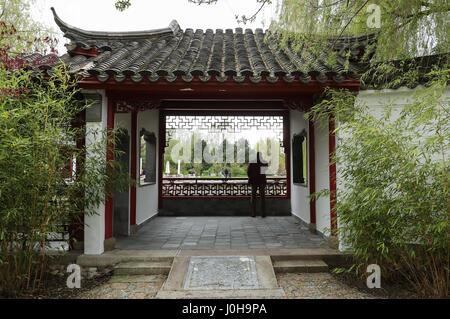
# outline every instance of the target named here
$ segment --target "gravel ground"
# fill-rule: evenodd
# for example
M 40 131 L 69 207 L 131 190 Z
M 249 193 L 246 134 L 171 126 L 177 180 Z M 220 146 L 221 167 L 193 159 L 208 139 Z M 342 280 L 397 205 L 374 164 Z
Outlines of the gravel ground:
M 108 281 L 98 286 L 91 290 L 78 295 L 77 298 L 84 299 L 149 299 L 154 298 L 156 294 L 159 290 L 167 277 L 166 275 L 147 275 L 143 276 L 114 276 Z
M 65 283 L 65 278 L 53 278 L 47 289 L 37 293 L 24 293 L 19 297 L 23 298 L 46 299 L 59 299 L 63 298 L 72 299 L 150 299 L 155 297 L 157 293 L 161 288 L 167 277 L 166 275 L 116 276 L 105 275 L 105 276 L 82 281 L 82 289 L 67 289 Z M 387 287 L 387 289 L 368 290 L 363 282 L 354 278 L 348 278 L 330 273 L 287 273 L 285 274 L 277 274 L 278 285 L 285 291 L 286 298 L 293 299 L 328 299 L 332 298 L 345 299 L 395 298 L 418 298 L 413 294 L 399 287 Z
M 87 279 L 82 280 L 80 289 L 73 289 L 67 288 L 66 277 L 62 276 L 48 275 L 46 282 L 46 286 L 41 289 L 37 291 L 24 291 L 16 298 L 29 299 L 71 299 L 78 298 L 78 296 L 82 295 L 109 281 L 111 277 L 111 274 L 106 274 L 99 277 Z
M 359 299 L 376 298 L 373 294 L 367 293 L 346 284 L 331 274 L 327 273 L 322 273 L 306 274 L 308 273 L 296 274 L 289 273 L 277 275 L 279 286 L 284 289 L 287 298 L 354 298 Z M 95 298 L 118 299 L 147 299 L 154 298 L 167 277 L 163 275 L 152 275 L 148 276 L 114 276 L 108 281 L 103 283 L 89 291 L 79 294 L 76 298 L 97 299 Z
M 278 285 L 283 288 L 288 299 L 306 298 L 313 299 L 328 299 L 332 298 L 347 299 L 362 299 L 377 298 L 372 294 L 358 290 L 360 289 L 350 286 L 338 279 L 329 273 L 288 273 L 284 274 L 277 274 Z

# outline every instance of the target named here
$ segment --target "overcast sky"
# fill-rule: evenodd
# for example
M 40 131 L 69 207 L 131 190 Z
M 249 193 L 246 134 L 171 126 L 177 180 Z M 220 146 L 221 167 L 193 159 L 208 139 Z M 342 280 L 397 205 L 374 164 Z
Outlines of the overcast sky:
M 54 22 L 50 7 L 54 7 L 62 20 L 72 25 L 86 30 L 107 31 L 121 31 L 144 30 L 167 27 L 173 19 L 177 20 L 182 29 L 191 28 L 195 29 L 220 28 L 224 29 L 240 27 L 245 28 L 268 28 L 271 20 L 275 15 L 276 4 L 268 5 L 262 10 L 253 23 L 239 25 L 235 18 L 235 14 L 251 16 L 259 8 L 259 4 L 254 0 L 218 0 L 217 4 L 207 5 L 198 5 L 191 3 L 187 0 L 132 0 L 132 6 L 123 12 L 116 10 L 114 4 L 116 0 L 36 0 L 35 14 L 37 19 L 59 31 Z

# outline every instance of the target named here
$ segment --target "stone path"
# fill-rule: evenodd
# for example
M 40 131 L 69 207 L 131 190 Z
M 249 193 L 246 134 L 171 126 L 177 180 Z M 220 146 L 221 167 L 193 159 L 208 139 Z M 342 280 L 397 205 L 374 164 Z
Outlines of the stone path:
M 163 275 L 137 275 L 133 276 L 113 275 L 110 280 L 79 296 L 79 298 L 124 298 L 137 299 L 162 298 L 195 298 L 206 292 L 206 296 L 221 298 L 230 294 L 240 298 L 269 298 L 274 296 L 284 298 L 371 298 L 372 296 L 347 285 L 328 273 L 282 273 L 275 276 L 269 251 L 288 251 L 287 255 L 298 254 L 302 256 L 307 252 L 313 255 L 319 252 L 326 255 L 330 253 L 324 240 L 319 236 L 313 234 L 294 217 L 271 217 L 266 218 L 236 217 L 156 217 L 140 229 L 137 235 L 124 238 L 118 238 L 116 248 L 117 255 L 130 253 L 144 260 L 147 257 L 140 253 L 150 252 L 175 257 L 169 276 Z M 114 251 L 109 257 L 115 257 Z M 208 291 L 216 294 L 211 296 Z M 248 255 L 241 255 L 247 251 Z M 228 262 L 221 259 L 228 258 Z
M 150 275 L 149 271 L 147 275 L 134 275 L 135 271 L 128 273 L 117 272 L 106 282 L 79 296 L 81 298 L 142 299 L 162 298 L 167 299 L 217 298 L 250 298 L 254 299 L 267 298 L 288 298 L 292 299 L 303 298 L 359 298 L 373 298 L 374 296 L 350 286 L 338 278 L 327 272 L 292 272 L 275 274 L 273 264 L 269 256 L 186 256 L 188 257 L 175 257 L 168 275 Z M 149 268 L 148 271 L 154 270 Z
M 308 229 L 296 218 L 291 216 L 281 217 L 274 217 L 270 216 L 265 218 L 258 217 L 254 218 L 250 217 L 157 217 L 141 228 L 136 236 L 120 238 L 117 239 L 116 248 L 130 250 L 173 249 L 177 250 L 190 249 L 248 249 L 313 248 L 326 246 L 324 240 L 319 236 L 310 233 Z

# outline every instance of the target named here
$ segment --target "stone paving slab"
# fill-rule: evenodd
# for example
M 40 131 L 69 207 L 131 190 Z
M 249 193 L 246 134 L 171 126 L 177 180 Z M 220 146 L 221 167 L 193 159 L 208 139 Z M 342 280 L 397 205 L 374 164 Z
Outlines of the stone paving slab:
M 202 290 L 218 290 L 220 285 L 225 289 L 235 286 L 235 290 L 252 288 L 255 289 L 276 289 L 278 286 L 271 260 L 269 256 L 223 256 L 219 257 L 215 256 L 195 256 L 193 257 L 176 257 L 172 265 L 168 278 L 164 284 L 162 290 L 172 291 L 197 289 Z M 248 285 L 236 285 L 235 277 L 242 277 L 241 280 L 247 279 Z M 198 277 L 192 276 L 193 270 L 197 266 Z M 243 263 L 235 263 L 242 257 L 246 259 Z M 211 283 L 211 278 L 217 277 L 217 283 Z M 205 265 L 199 265 L 202 261 Z
M 310 232 L 296 217 L 290 216 L 277 217 L 269 216 L 265 218 L 258 217 L 254 218 L 250 217 L 156 217 L 142 227 L 136 235 L 128 237 L 117 238 L 116 248 L 124 250 L 142 250 L 153 249 L 172 250 L 197 249 L 201 250 L 208 249 L 251 249 L 279 247 L 283 248 L 312 248 L 323 247 L 327 245 L 323 238 Z
M 255 258 L 252 256 L 197 256 L 190 258 L 183 285 L 183 289 L 199 289 L 203 290 L 207 289 L 255 289 L 260 288 L 256 268 Z

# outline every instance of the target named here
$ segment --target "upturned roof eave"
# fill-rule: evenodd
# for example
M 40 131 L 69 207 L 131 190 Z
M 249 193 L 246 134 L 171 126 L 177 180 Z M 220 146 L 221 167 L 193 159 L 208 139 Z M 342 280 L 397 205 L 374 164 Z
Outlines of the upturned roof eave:
M 78 38 L 91 39 L 96 40 L 100 39 L 105 40 L 103 39 L 119 40 L 124 38 L 131 39 L 144 39 L 152 36 L 161 35 L 173 35 L 179 32 L 180 28 L 176 20 L 174 20 L 170 23 L 169 27 L 149 30 L 137 31 L 118 32 L 102 31 L 91 31 L 78 28 L 69 24 L 64 21 L 57 15 L 56 10 L 52 7 L 51 9 L 53 13 L 55 23 L 57 24 L 60 29 L 64 34 L 64 36 L 72 40 L 77 40 Z

